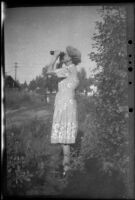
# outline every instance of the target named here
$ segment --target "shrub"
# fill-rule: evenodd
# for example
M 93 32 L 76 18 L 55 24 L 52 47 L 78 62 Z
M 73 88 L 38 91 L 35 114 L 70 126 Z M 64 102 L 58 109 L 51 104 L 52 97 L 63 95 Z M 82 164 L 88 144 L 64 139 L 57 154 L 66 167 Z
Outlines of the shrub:
M 127 57 L 126 34 L 126 10 L 124 7 L 114 6 L 104 6 L 99 9 L 99 12 L 102 18 L 102 21 L 96 21 L 96 32 L 93 36 L 93 47 L 94 51 L 89 54 L 91 60 L 96 62 L 96 69 L 98 73 L 94 75 L 95 84 L 97 87 L 97 92 L 94 97 L 94 105 L 96 112 L 92 112 L 88 113 L 87 117 L 84 122 L 82 126 L 84 130 L 85 135 L 82 141 L 82 148 L 81 146 L 82 157 L 90 159 L 93 158 L 97 158 L 102 173 L 111 174 L 115 170 L 118 172 L 119 176 L 128 186 L 126 187 L 127 193 L 130 192 L 129 183 L 127 184 L 129 167 L 129 152 L 128 150 L 129 146 L 128 125 L 127 121 L 128 121 L 128 90 L 127 61 Z
M 88 114 L 92 112 L 95 112 L 95 107 L 93 99 L 93 97 L 90 97 L 82 95 L 78 95 L 76 96 L 77 104 L 78 120 L 79 124 L 79 128 L 81 128 L 82 124 L 85 120 L 87 115 Z

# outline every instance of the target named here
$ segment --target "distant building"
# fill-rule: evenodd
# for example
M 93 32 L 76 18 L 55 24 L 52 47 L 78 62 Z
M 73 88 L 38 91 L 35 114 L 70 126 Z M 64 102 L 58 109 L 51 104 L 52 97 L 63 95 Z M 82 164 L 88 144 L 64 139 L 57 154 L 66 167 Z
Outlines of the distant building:
M 5 88 L 16 88 L 20 89 L 20 87 L 19 83 L 12 78 L 12 76 L 6 76 L 5 79 Z

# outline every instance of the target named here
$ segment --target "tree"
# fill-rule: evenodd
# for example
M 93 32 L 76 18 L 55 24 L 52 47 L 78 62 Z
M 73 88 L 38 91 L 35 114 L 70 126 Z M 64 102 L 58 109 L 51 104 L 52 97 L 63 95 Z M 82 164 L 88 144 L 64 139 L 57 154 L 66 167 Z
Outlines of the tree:
M 41 75 L 37 76 L 36 77 L 36 78 L 31 81 L 30 81 L 29 85 L 29 89 L 32 90 L 36 90 L 36 88 L 38 88 L 41 94 L 42 93 L 46 93 L 47 91 L 47 90 L 51 92 L 56 91 L 58 86 L 58 78 L 56 76 L 48 75 L 47 72 L 47 66 L 43 68 L 42 71 Z
M 31 82 L 30 80 L 29 86 L 29 90 L 35 90 L 37 86 L 35 81 L 34 78 Z
M 28 88 L 28 85 L 26 81 L 25 82 L 21 84 L 21 88 L 24 89 Z
M 49 92 L 57 91 L 58 87 L 58 78 L 56 76 L 50 75 L 47 74 L 47 66 L 43 68 L 42 71 L 42 75 L 44 79 L 47 90 L 51 91 Z
M 93 38 L 94 42 L 93 47 L 96 50 L 89 54 L 91 60 L 96 62 L 97 66 L 97 69 L 103 69 L 94 77 L 97 87 L 97 94 L 95 97 L 96 113 L 90 113 L 87 117 L 84 124 L 84 128 L 86 133 L 83 140 L 82 147 L 82 152 L 89 157 L 96 157 L 100 161 L 103 170 L 111 173 L 111 170 L 115 170 L 119 171 L 122 177 L 126 177 L 127 172 L 128 168 L 128 141 L 128 127 L 127 123 L 128 117 L 128 88 L 127 83 L 128 79 L 127 72 L 127 68 L 126 27 L 126 11 L 124 7 L 112 6 L 105 6 L 98 11 L 102 17 L 102 21 L 96 21 L 96 32 Z
M 86 96 L 87 94 L 90 90 L 90 85 L 91 87 L 93 80 L 92 82 L 92 78 L 87 78 L 86 76 L 86 72 L 84 68 L 83 67 L 79 73 L 78 71 L 79 84 L 77 88 L 78 92 L 80 93 L 84 92 Z

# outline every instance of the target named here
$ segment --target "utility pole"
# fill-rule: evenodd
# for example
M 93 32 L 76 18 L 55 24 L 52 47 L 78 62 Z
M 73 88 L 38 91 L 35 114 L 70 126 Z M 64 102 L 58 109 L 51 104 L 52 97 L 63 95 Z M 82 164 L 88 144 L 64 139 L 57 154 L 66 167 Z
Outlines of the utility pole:
M 15 69 L 15 82 L 17 79 L 17 71 L 18 65 L 17 64 L 19 63 L 15 62 L 15 67 L 14 65 Z

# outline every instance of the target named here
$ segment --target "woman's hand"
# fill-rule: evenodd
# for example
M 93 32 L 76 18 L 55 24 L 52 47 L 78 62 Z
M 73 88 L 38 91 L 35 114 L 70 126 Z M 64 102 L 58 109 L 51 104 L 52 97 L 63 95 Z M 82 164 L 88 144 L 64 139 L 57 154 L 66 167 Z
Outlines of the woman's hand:
M 60 50 L 55 50 L 54 53 L 54 55 L 52 56 L 50 64 L 48 66 L 47 70 L 48 72 L 46 73 L 50 73 L 51 71 L 51 74 L 54 69 L 54 65 L 55 65 L 58 58 L 61 52 Z
M 60 50 L 55 50 L 54 52 L 54 56 L 58 58 L 61 52 Z

